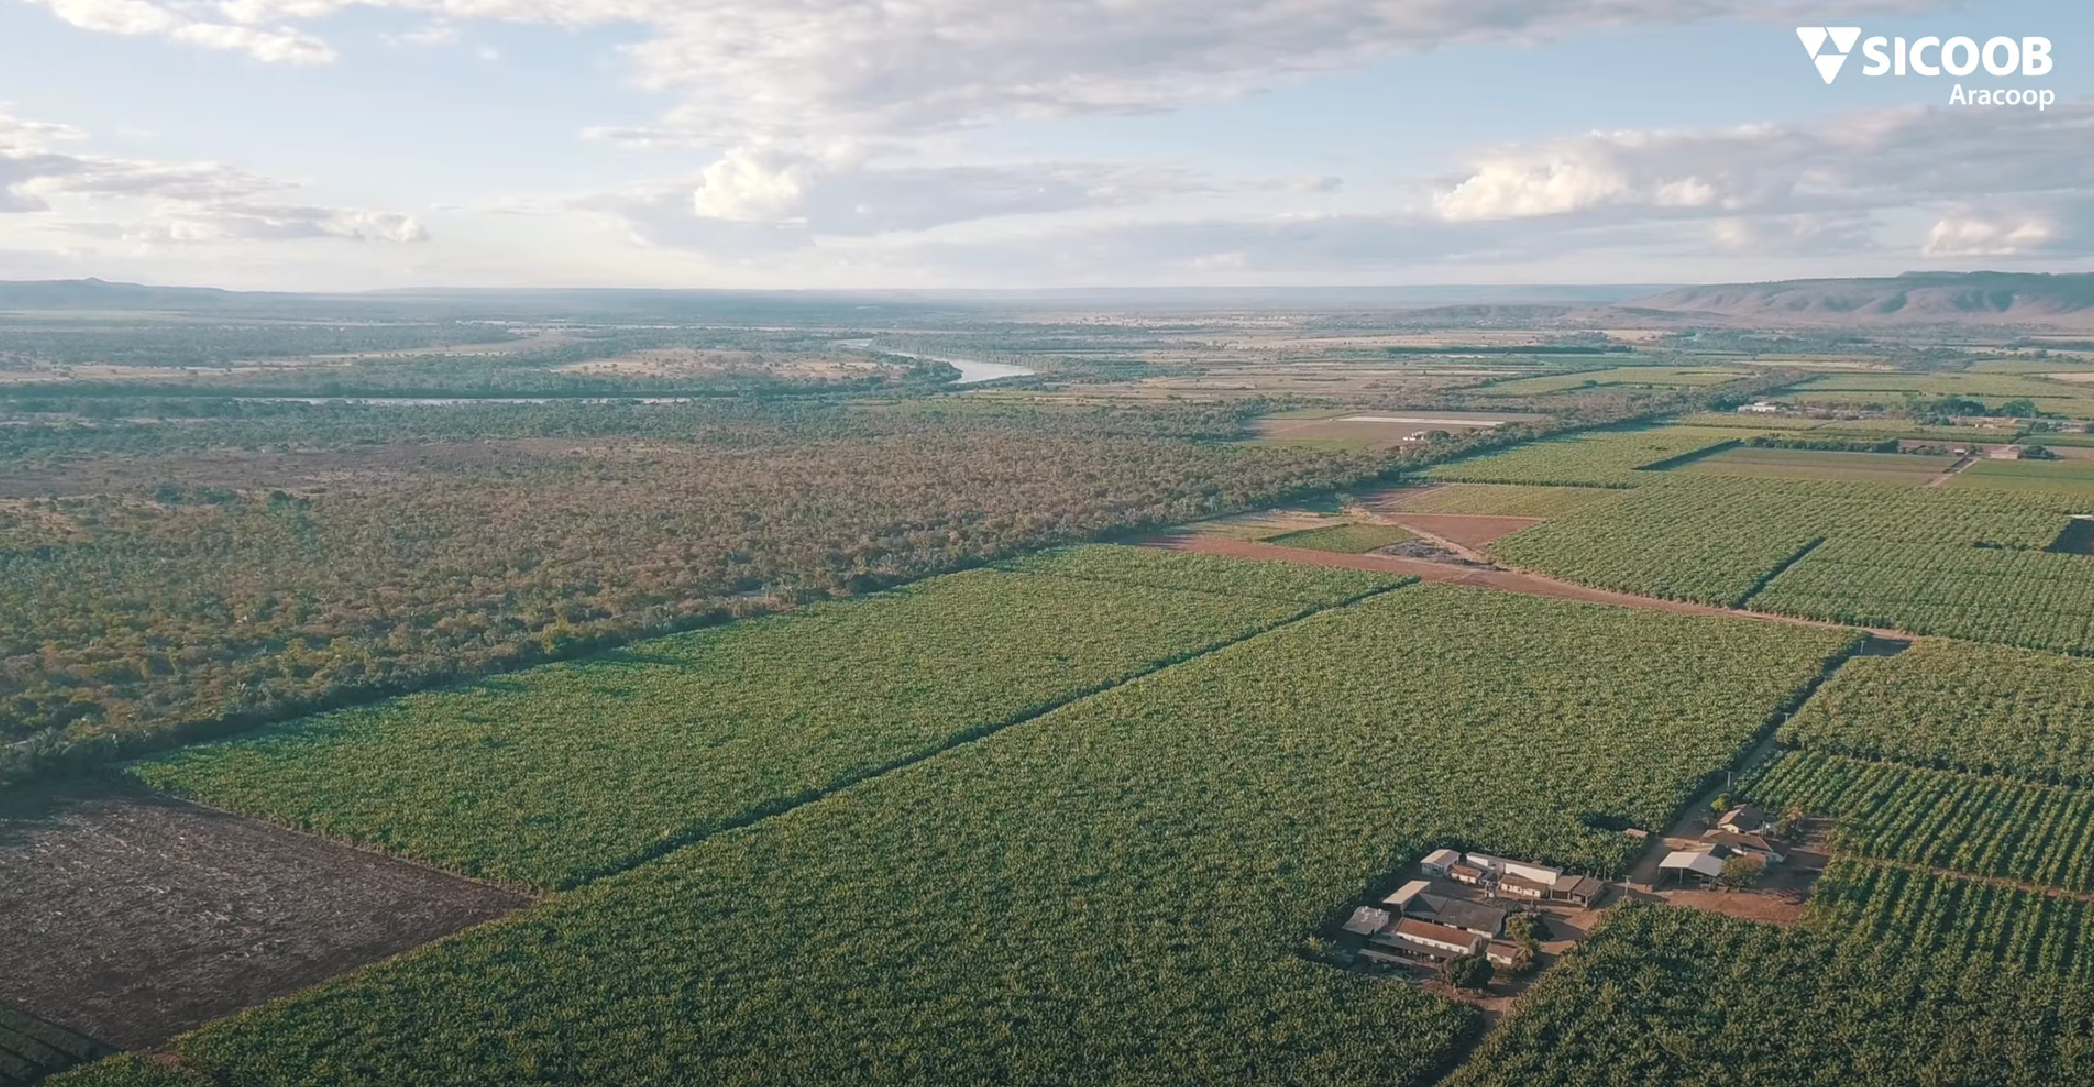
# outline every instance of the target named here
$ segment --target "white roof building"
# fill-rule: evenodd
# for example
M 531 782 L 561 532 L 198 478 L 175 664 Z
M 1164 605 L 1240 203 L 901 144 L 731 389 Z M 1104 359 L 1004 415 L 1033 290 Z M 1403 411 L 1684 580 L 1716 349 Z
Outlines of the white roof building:
M 1362 936 L 1369 936 L 1387 927 L 1391 919 L 1390 911 L 1363 906 L 1355 909 L 1352 915 L 1343 925 L 1344 930 Z
M 1677 871 L 1691 873 L 1712 879 L 1722 876 L 1724 861 L 1711 853 L 1680 850 L 1669 853 L 1660 863 L 1660 871 Z
M 1451 849 L 1439 849 L 1425 856 L 1421 862 L 1424 867 L 1444 871 L 1461 861 L 1461 854 Z
M 1416 897 L 1430 887 L 1431 883 L 1426 880 L 1411 880 L 1382 900 L 1383 905 L 1397 912 L 1403 912 Z

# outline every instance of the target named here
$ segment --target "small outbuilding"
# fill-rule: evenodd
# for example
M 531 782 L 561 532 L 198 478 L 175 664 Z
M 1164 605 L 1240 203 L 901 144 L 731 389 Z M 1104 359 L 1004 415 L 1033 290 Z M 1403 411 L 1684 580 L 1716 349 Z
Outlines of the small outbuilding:
M 1432 884 L 1426 880 L 1414 880 L 1408 882 L 1382 900 L 1382 905 L 1398 913 L 1407 912 L 1410 905 L 1418 896 L 1428 890 Z
M 1421 872 L 1430 877 L 1445 877 L 1450 875 L 1452 868 L 1461 862 L 1461 856 L 1457 851 L 1450 849 L 1440 849 L 1427 854 L 1420 863 Z
M 1683 881 L 1712 882 L 1723 874 L 1724 859 L 1712 851 L 1705 852 L 1678 850 L 1669 853 L 1659 864 L 1661 876 L 1669 873 Z
M 1583 907 L 1590 907 L 1604 891 L 1605 885 L 1599 880 L 1591 876 L 1581 875 L 1565 875 L 1557 880 L 1550 896 L 1556 900 L 1570 902 Z
M 1389 911 L 1372 907 L 1363 906 L 1355 909 L 1343 926 L 1343 931 L 1362 937 L 1369 937 L 1387 928 L 1393 918 Z

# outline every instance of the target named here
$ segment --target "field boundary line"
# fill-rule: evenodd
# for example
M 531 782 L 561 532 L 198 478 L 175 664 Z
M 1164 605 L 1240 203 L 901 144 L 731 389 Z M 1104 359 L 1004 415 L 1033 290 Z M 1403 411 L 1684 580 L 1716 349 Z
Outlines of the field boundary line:
M 1761 594 L 1779 577 L 1827 542 L 1830 537 L 1820 536 L 1811 540 L 1760 578 L 1743 594 L 1732 603 L 1731 608 L 1746 609 L 1749 602 Z
M 1853 852 L 1834 850 L 1826 854 L 1833 860 L 1874 867 L 1900 870 L 1968 883 L 1989 885 L 2052 898 L 2072 900 L 2085 903 L 2094 903 L 2094 892 L 2077 891 L 2053 885 L 2020 881 L 2005 877 L 1990 876 L 1920 863 L 1876 858 Z

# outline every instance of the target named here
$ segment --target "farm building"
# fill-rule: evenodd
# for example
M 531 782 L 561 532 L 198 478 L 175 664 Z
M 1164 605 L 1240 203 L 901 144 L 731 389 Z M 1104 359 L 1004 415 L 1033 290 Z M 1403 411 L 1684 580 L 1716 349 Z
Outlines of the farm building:
M 1427 855 L 1420 863 L 1421 870 L 1427 877 L 1445 877 L 1449 875 L 1452 868 L 1461 861 L 1461 856 L 1457 851 L 1450 849 L 1438 849 Z
M 1736 853 L 1759 855 L 1769 864 L 1777 864 L 1783 861 L 1784 857 L 1770 840 L 1758 834 L 1741 833 L 1720 829 L 1707 832 L 1704 836 L 1705 840 Z
M 1527 951 L 1522 945 L 1506 941 L 1494 941 L 1487 942 L 1484 955 L 1497 967 L 1511 967 Z
M 1545 884 L 1510 872 L 1501 877 L 1497 885 L 1498 892 L 1501 896 L 1521 898 L 1537 901 L 1545 900 L 1552 894 L 1553 883 Z
M 1739 413 L 1754 414 L 1767 414 L 1778 413 L 1785 410 L 1785 405 L 1777 401 L 1761 400 L 1740 406 L 1735 410 Z
M 1364 937 L 1369 937 L 1387 927 L 1391 920 L 1391 912 L 1381 909 L 1363 906 L 1356 908 L 1342 927 L 1345 932 Z
M 1406 912 L 1411 902 L 1430 887 L 1429 881 L 1420 879 L 1409 881 L 1396 891 L 1385 897 L 1382 901 L 1383 906 L 1398 912 Z
M 1660 863 L 1660 876 L 1671 875 L 1683 882 L 1710 882 L 1721 876 L 1723 871 L 1723 858 L 1714 851 L 1698 851 L 1678 850 L 1669 853 Z
M 1471 851 L 1464 858 L 1468 865 L 1485 870 L 1497 879 L 1511 875 L 1549 887 L 1563 874 L 1561 869 L 1547 866 L 1516 861 Z
M 1605 885 L 1598 879 L 1588 876 L 1566 874 L 1558 879 L 1552 889 L 1552 898 L 1588 907 L 1594 903 L 1605 889 Z
M 1489 882 L 1491 874 L 1488 870 L 1465 863 L 1454 863 L 1447 871 L 1448 878 L 1460 883 L 1476 886 L 1484 886 Z
M 1752 834 L 1760 832 L 1765 827 L 1765 813 L 1761 806 L 1749 803 L 1734 807 L 1723 813 L 1716 822 L 1719 829 L 1743 834 Z
M 1466 930 L 1486 938 L 1494 938 L 1501 932 L 1508 911 L 1461 899 L 1427 893 L 1422 893 L 1413 898 L 1405 911 L 1406 916 Z
M 1485 938 L 1469 931 L 1408 917 L 1398 921 L 1394 928 L 1384 933 L 1376 942 L 1419 957 L 1440 960 L 1474 952 L 1487 943 Z

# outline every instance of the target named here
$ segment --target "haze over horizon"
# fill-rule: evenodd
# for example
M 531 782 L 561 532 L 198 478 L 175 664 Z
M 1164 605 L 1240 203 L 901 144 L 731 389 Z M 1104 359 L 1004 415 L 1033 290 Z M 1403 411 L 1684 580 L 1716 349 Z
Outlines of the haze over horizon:
M 589 0 L 550 7 L 521 0 L 0 0 L 0 280 L 80 278 L 289 291 L 429 287 L 960 288 L 1385 286 L 1724 282 L 1933 270 L 2082 271 L 2094 268 L 2094 68 L 2079 61 L 2094 15 L 2064 0 L 1752 4 L 1739 0 L 1510 0 L 1495 4 L 1149 0 L 1072 13 L 1067 3 L 945 0 L 904 8 L 814 0 L 793 7 L 747 0 Z M 2049 109 L 1945 105 L 1949 79 L 1843 77 L 1823 83 L 1793 31 L 1798 22 L 1861 26 L 1868 35 L 2049 36 L 2057 66 L 2040 79 L 1969 76 L 1968 86 L 2054 89 Z

